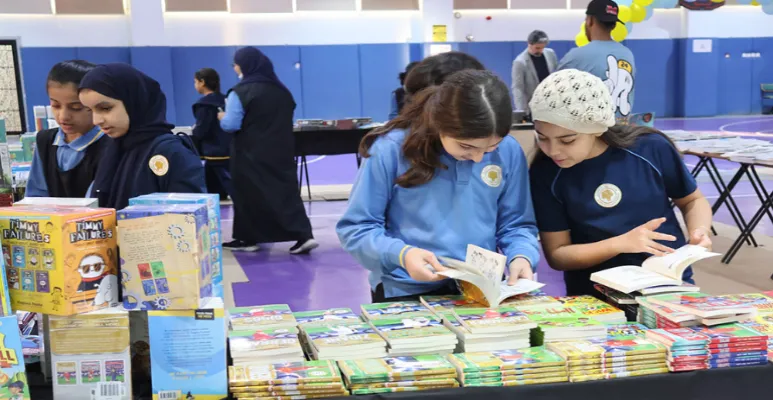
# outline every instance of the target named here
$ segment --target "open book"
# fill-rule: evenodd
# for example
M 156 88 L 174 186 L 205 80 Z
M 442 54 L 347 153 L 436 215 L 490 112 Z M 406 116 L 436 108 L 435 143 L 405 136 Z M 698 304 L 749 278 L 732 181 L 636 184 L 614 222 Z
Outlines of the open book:
M 712 257 L 718 256 L 721 254 L 710 252 L 702 247 L 694 245 L 685 245 L 673 253 L 660 257 L 651 257 L 644 261 L 641 267 L 633 266 L 623 266 L 609 269 L 591 274 L 591 281 L 601 284 L 627 294 L 635 291 L 650 292 L 647 294 L 653 294 L 657 292 L 669 292 L 679 291 L 678 287 L 684 286 L 682 291 L 698 291 L 697 287 L 690 285 L 683 285 L 682 276 L 685 270 L 695 262 Z M 663 287 L 663 291 L 659 291 L 657 287 Z
M 438 274 L 460 281 L 460 286 L 464 295 L 482 304 L 492 308 L 498 307 L 501 302 L 510 297 L 530 292 L 542 288 L 544 284 L 524 279 L 519 279 L 516 285 L 511 286 L 502 280 L 506 268 L 507 258 L 503 255 L 472 245 L 467 246 L 466 262 L 443 257 L 439 258 L 440 263 L 449 269 Z

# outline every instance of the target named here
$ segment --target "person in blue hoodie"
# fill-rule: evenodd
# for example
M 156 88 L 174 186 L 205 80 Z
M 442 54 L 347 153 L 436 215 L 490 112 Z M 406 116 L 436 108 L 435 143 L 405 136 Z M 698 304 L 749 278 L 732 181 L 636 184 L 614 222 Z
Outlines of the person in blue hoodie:
M 463 70 L 448 76 L 440 86 L 430 86 L 414 95 L 401 114 L 383 127 L 368 134 L 361 143 L 360 154 L 365 159 L 353 186 L 347 209 L 336 227 L 343 248 L 352 255 L 369 271 L 373 302 L 415 299 L 423 295 L 453 294 L 456 290 L 454 282 L 435 273 L 445 269 L 438 261 L 438 255 L 464 260 L 468 243 L 493 251 L 500 250 L 507 256 L 510 285 L 520 278 L 531 279 L 539 258 L 537 231 L 528 182 L 528 166 L 523 152 L 515 138 L 509 135 L 512 118 L 511 100 L 508 86 L 490 71 Z
M 205 176 L 208 193 L 218 193 L 222 201 L 232 194 L 231 178 L 229 170 L 231 134 L 221 129 L 217 114 L 225 109 L 225 97 L 220 90 L 220 75 L 212 68 L 202 68 L 194 74 L 194 85 L 197 92 L 203 96 L 192 107 L 196 122 L 192 131 L 192 136 L 195 141 L 201 157 L 205 162 Z
M 166 121 L 166 99 L 158 82 L 128 64 L 112 63 L 96 67 L 85 76 L 80 85 L 79 97 L 82 103 L 92 111 L 94 123 L 108 136 L 113 139 L 106 148 L 98 167 L 91 195 L 98 198 L 100 207 L 121 209 L 127 206 L 131 197 L 157 192 L 186 193 L 206 193 L 203 167 L 189 139 L 173 134 L 173 126 Z

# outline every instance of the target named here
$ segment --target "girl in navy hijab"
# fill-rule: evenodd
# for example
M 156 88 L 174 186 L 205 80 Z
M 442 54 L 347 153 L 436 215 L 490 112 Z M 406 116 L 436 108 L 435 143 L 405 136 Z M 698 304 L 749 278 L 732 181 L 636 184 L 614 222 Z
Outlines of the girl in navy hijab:
M 166 100 L 158 82 L 127 64 L 114 63 L 98 66 L 87 74 L 81 82 L 79 96 L 82 103 L 92 110 L 94 124 L 99 126 L 105 134 L 114 139 L 105 150 L 96 174 L 92 196 L 98 198 L 100 207 L 121 209 L 127 206 L 129 198 L 156 192 L 189 193 L 205 193 L 203 165 L 188 141 L 172 133 L 173 126 L 166 121 Z
M 225 112 L 219 115 L 221 127 L 227 132 L 235 132 L 232 143 L 230 172 L 232 179 L 234 210 L 233 241 L 222 245 L 235 251 L 257 251 L 259 243 L 296 241 L 289 251 L 293 254 L 307 253 L 318 246 L 312 235 L 311 225 L 300 197 L 294 154 L 293 114 L 296 104 L 291 93 L 276 76 L 272 63 L 262 52 L 252 47 L 246 47 L 236 51 L 233 68 L 242 80 L 228 93 Z

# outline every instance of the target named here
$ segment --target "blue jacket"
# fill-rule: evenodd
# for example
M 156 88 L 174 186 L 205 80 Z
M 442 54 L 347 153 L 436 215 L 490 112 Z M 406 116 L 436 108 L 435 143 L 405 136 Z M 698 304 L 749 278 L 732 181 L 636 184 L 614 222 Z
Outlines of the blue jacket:
M 508 257 L 508 265 L 516 257 L 527 258 L 534 269 L 539 260 L 536 223 L 531 199 L 527 164 L 524 154 L 517 141 L 511 136 L 506 137 L 495 151 L 486 154 L 481 162 L 458 161 L 446 153 L 441 155 L 441 161 L 449 168 L 445 170 L 438 170 L 431 181 L 418 187 L 404 188 L 396 185 L 394 181 L 408 169 L 409 163 L 403 156 L 401 147 L 405 137 L 405 131 L 395 130 L 377 140 L 370 149 L 370 157 L 365 159 L 352 188 L 348 208 L 336 227 L 342 246 L 370 271 L 370 281 L 372 288 L 383 282 L 386 297 L 422 294 L 435 290 L 447 284 L 443 282 L 418 282 L 411 279 L 402 265 L 402 257 L 410 246 L 422 248 L 443 256 L 464 260 L 468 243 L 494 251 L 498 249 Z
M 217 117 L 219 110 L 225 110 L 225 96 L 221 93 L 214 92 L 200 98 L 192 107 L 194 115 L 196 119 L 196 123 L 192 131 L 192 135 L 202 158 L 207 159 L 221 160 L 229 158 L 230 154 L 230 144 L 233 134 L 224 132 Z

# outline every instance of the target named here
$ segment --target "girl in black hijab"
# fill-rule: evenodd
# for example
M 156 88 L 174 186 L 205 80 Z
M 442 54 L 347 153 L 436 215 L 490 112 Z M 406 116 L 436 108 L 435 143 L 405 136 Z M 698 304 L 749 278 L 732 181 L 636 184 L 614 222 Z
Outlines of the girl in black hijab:
M 92 110 L 94 124 L 99 126 L 105 134 L 114 139 L 104 152 L 96 174 L 92 196 L 98 198 L 100 207 L 121 209 L 127 206 L 129 198 L 156 192 L 189 193 L 205 193 L 204 171 L 200 160 L 187 140 L 171 133 L 174 126 L 165 121 L 166 100 L 158 82 L 127 64 L 114 63 L 99 66 L 88 73 L 81 82 L 79 96 L 82 103 Z
M 319 246 L 313 237 L 310 223 L 300 196 L 294 157 L 293 113 L 296 105 L 290 92 L 277 77 L 270 59 L 254 47 L 246 47 L 237 51 L 234 58 L 234 69 L 242 80 L 230 90 L 226 102 L 226 112 L 219 115 L 222 130 L 235 133 L 232 141 L 230 170 L 232 179 L 234 210 L 233 241 L 222 246 L 233 250 L 254 251 L 259 250 L 258 243 L 297 241 L 290 251 L 293 255 L 307 253 Z

